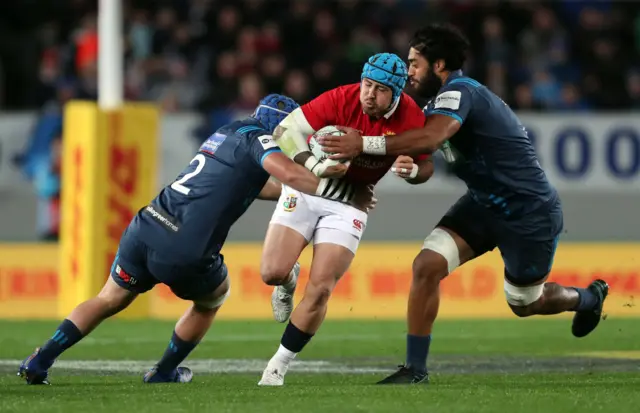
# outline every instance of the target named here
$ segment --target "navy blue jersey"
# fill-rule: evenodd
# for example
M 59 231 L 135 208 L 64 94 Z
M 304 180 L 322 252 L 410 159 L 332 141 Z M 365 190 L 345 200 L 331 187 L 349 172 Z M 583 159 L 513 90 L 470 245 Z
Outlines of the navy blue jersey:
M 466 183 L 471 195 L 477 202 L 503 216 L 513 218 L 526 214 L 557 197 L 557 193 L 548 180 L 538 161 L 534 148 L 523 125 L 508 105 L 486 87 L 473 79 L 464 76 L 460 70 L 451 73 L 436 97 L 425 108 L 425 115 L 440 114 L 452 117 L 461 123 L 460 129 L 442 148 L 446 158 L 452 165 L 453 172 Z
M 190 262 L 211 258 L 219 253 L 231 227 L 253 202 L 269 178 L 269 174 L 262 168 L 262 163 L 269 154 L 280 150 L 269 133 L 253 117 L 221 127 L 202 144 L 196 156 L 171 185 L 166 186 L 148 206 L 140 210 L 132 223 L 139 238 L 152 249 L 164 252 L 168 262 Z

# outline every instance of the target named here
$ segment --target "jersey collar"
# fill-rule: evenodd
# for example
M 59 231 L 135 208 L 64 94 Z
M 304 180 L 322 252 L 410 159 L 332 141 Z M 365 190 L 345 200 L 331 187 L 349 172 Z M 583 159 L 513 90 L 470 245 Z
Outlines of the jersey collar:
M 457 78 L 463 77 L 464 76 L 462 72 L 462 70 L 457 70 L 451 72 L 444 83 L 446 85 L 450 83 L 452 81 Z
M 389 119 L 394 113 L 398 107 L 401 99 L 401 96 L 397 98 L 394 103 L 388 111 L 383 115 L 385 117 L 383 118 Z

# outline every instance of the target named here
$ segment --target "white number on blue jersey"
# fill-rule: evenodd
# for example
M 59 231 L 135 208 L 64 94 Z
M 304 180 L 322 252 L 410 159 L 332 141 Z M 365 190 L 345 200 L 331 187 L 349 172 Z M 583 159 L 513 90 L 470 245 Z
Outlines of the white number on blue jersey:
M 186 183 L 190 179 L 195 176 L 201 172 L 205 165 L 206 157 L 202 154 L 198 154 L 191 160 L 190 165 L 194 162 L 198 163 L 194 171 L 184 175 L 181 179 L 171 184 L 171 188 L 185 195 L 189 195 L 190 189 L 182 184 Z

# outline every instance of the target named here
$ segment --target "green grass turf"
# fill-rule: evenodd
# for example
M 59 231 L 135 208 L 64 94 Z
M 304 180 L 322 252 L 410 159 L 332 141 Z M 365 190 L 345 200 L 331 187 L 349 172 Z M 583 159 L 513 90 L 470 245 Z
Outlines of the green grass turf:
M 635 360 L 626 360 L 609 369 L 606 363 L 595 368 L 587 361 L 550 371 L 529 368 L 491 371 L 492 359 L 505 359 L 504 366 L 522 359 L 533 360 L 551 358 L 561 367 L 562 357 L 584 352 L 640 351 L 640 331 L 637 320 L 605 320 L 591 336 L 576 340 L 570 333 L 570 319 L 527 319 L 455 321 L 438 321 L 431 350 L 432 384 L 425 386 L 372 386 L 384 373 L 340 374 L 289 372 L 284 388 L 259 388 L 256 383 L 261 373 L 197 373 L 193 383 L 184 385 L 142 385 L 142 371 L 104 374 L 98 372 L 52 369 L 52 386 L 27 386 L 15 376 L 15 366 L 0 365 L 0 412 L 73 412 L 87 410 L 93 412 L 254 412 L 296 409 L 307 412 L 394 412 L 398 411 L 459 412 L 583 412 L 587 411 L 640 412 L 640 365 Z M 403 321 L 328 321 L 300 357 L 301 361 L 328 360 L 339 366 L 372 366 L 390 368 L 403 361 L 405 328 Z M 136 322 L 111 320 L 102 325 L 89 337 L 63 355 L 60 360 L 149 360 L 149 367 L 162 353 L 172 332 L 172 323 L 155 321 Z M 222 322 L 215 324 L 205 340 L 184 364 L 200 359 L 268 359 L 277 347 L 284 325 L 266 322 Z M 57 322 L 31 321 L 27 322 L 0 322 L 0 359 L 22 359 L 54 332 Z

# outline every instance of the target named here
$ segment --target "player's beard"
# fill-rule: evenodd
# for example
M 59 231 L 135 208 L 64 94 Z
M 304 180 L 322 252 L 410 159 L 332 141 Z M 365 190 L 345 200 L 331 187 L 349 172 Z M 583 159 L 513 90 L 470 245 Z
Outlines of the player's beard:
M 429 68 L 426 74 L 423 79 L 420 79 L 414 87 L 417 94 L 422 98 L 429 99 L 435 96 L 443 85 L 442 81 L 436 74 L 433 69 L 434 68 Z

